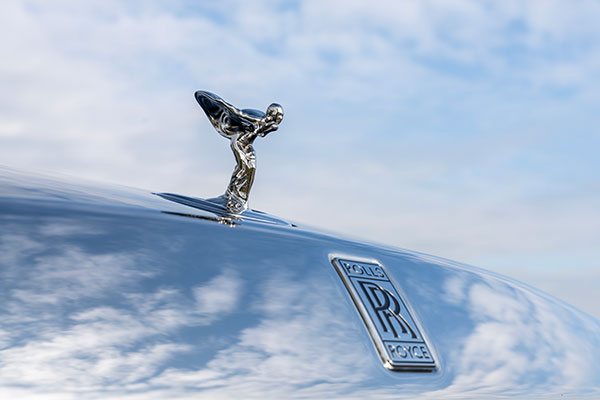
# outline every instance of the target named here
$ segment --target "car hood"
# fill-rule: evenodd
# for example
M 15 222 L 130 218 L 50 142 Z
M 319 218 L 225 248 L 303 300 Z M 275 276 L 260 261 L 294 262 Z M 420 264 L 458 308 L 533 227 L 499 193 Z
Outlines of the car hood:
M 553 297 L 506 277 L 452 261 L 402 249 L 360 242 L 306 228 L 256 211 L 239 218 L 232 218 L 146 191 L 48 177 L 1 168 L 0 181 L 0 398 L 198 399 L 203 398 L 433 398 L 597 398 L 600 394 L 600 321 Z M 362 319 L 331 261 L 340 257 L 382 264 L 409 305 L 437 364 L 432 372 L 398 372 L 385 369 Z

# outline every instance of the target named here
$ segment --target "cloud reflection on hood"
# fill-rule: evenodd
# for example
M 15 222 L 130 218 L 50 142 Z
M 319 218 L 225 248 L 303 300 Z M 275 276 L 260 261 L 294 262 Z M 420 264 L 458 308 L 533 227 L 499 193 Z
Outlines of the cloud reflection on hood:
M 0 337 L 0 398 L 28 398 L 19 388 L 28 387 L 26 392 L 55 393 L 61 398 L 117 388 L 121 391 L 156 374 L 165 363 L 177 355 L 190 350 L 191 345 L 185 341 L 169 340 L 168 336 L 187 327 L 206 326 L 227 315 L 238 301 L 241 282 L 235 271 L 227 269 L 202 284 L 189 287 L 189 294 L 167 284 L 149 292 L 138 283 L 154 277 L 159 273 L 156 265 L 149 264 L 146 253 L 106 252 L 96 254 L 70 240 L 61 246 L 49 247 L 46 242 L 53 234 L 80 236 L 84 230 L 72 225 L 62 229 L 55 223 L 50 226 L 41 224 L 36 235 L 19 235 L 20 225 L 4 224 L 10 234 L 0 234 L 2 298 Z M 102 241 L 102 232 L 96 229 L 93 233 Z
M 198 247 L 199 237 L 148 222 L 148 227 L 124 223 L 115 227 L 111 220 L 95 222 L 93 230 L 78 222 L 51 218 L 31 224 L 4 222 L 5 232 L 0 235 L 0 300 L 0 398 L 198 399 L 269 398 L 485 398 L 499 396 L 598 395 L 600 363 L 600 326 L 596 320 L 548 296 L 502 278 L 431 258 L 381 254 L 383 263 L 397 279 L 419 318 L 437 358 L 439 369 L 431 374 L 393 373 L 383 368 L 360 317 L 326 257 L 321 264 L 310 264 L 301 254 L 321 253 L 320 244 L 281 236 L 276 246 L 288 246 L 275 257 L 269 252 L 248 252 L 246 258 L 226 250 L 234 246 L 217 235 L 245 234 L 241 227 L 234 232 L 214 230 L 216 262 L 209 262 L 211 246 Z M 271 243 L 249 230 L 249 244 Z
M 593 333 L 598 331 L 598 323 L 588 316 L 540 293 L 524 290 L 494 278 L 474 279 L 467 273 L 460 273 L 446 282 L 446 298 L 452 303 L 467 310 L 473 327 L 469 335 L 464 338 L 461 346 L 451 354 L 448 362 L 454 365 L 454 376 L 449 386 L 430 395 L 470 393 L 475 397 L 496 394 L 524 396 L 534 396 L 537 392 L 540 397 L 563 394 L 582 386 L 597 384 L 600 365 L 597 359 L 599 337 Z M 581 365 L 594 367 L 582 370 Z M 586 327 L 582 330 L 574 330 L 574 327 Z

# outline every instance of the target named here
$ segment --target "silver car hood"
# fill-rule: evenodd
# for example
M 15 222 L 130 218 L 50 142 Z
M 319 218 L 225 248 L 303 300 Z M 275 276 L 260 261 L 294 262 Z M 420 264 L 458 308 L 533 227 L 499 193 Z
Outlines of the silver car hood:
M 25 174 L 1 168 L 0 181 L 0 399 L 155 399 L 324 398 L 362 399 L 445 398 L 598 398 L 600 394 L 600 322 L 558 299 L 516 281 L 474 267 L 402 249 L 366 244 L 297 226 L 269 216 L 228 221 L 211 212 L 183 205 L 142 190 L 84 184 Z M 367 329 L 330 259 L 336 256 L 377 262 L 384 266 L 408 303 L 436 359 L 436 368 L 431 372 L 396 372 L 384 368 Z

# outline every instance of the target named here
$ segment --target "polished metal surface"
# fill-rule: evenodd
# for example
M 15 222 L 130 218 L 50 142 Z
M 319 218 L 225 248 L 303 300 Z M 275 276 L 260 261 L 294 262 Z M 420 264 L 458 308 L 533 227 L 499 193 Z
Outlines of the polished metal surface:
M 246 210 L 250 191 L 254 181 L 256 166 L 256 158 L 253 143 L 258 136 L 263 137 L 277 129 L 283 118 L 283 109 L 279 104 L 273 103 L 267 107 L 266 112 L 252 109 L 238 109 L 214 94 L 204 91 L 197 91 L 194 96 L 218 133 L 229 140 L 237 164 L 232 174 L 229 185 L 223 195 L 207 200 L 225 207 L 231 213 L 237 214 Z
M 427 344 L 408 308 L 405 301 L 398 293 L 384 267 L 379 262 L 364 262 L 353 260 L 334 258 L 332 262 L 356 306 L 372 338 L 385 367 L 391 370 L 402 371 L 430 371 L 435 368 L 435 363 L 432 353 Z
M 600 398 L 600 321 L 548 295 L 513 280 L 469 266 L 397 248 L 368 245 L 290 225 L 240 219 L 232 226 L 220 223 L 218 214 L 170 201 L 144 191 L 59 181 L 0 168 L 0 399 L 265 399 L 269 398 L 386 399 Z M 429 373 L 396 372 L 385 369 L 362 320 L 331 262 L 332 258 L 380 263 L 409 309 L 435 358 L 436 368 Z
M 185 196 L 169 193 L 157 193 L 155 194 L 167 200 L 198 209 L 207 211 L 216 214 L 219 222 L 228 225 L 234 225 L 240 221 L 251 221 L 275 224 L 294 226 L 294 225 L 284 220 L 269 215 L 260 211 L 254 210 L 247 210 L 240 214 L 231 213 L 220 205 L 210 201 L 198 198 Z

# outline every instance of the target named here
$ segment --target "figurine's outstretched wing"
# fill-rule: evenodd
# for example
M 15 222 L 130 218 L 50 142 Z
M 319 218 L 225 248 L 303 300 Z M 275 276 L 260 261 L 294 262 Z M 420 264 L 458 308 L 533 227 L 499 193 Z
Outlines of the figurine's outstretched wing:
M 241 134 L 250 131 L 254 131 L 255 125 L 260 119 L 261 115 L 256 111 L 257 114 L 249 113 L 250 110 L 240 110 L 228 103 L 218 96 L 209 92 L 203 91 L 196 91 L 195 98 L 206 114 L 214 128 L 222 135 L 226 137 L 236 134 Z

